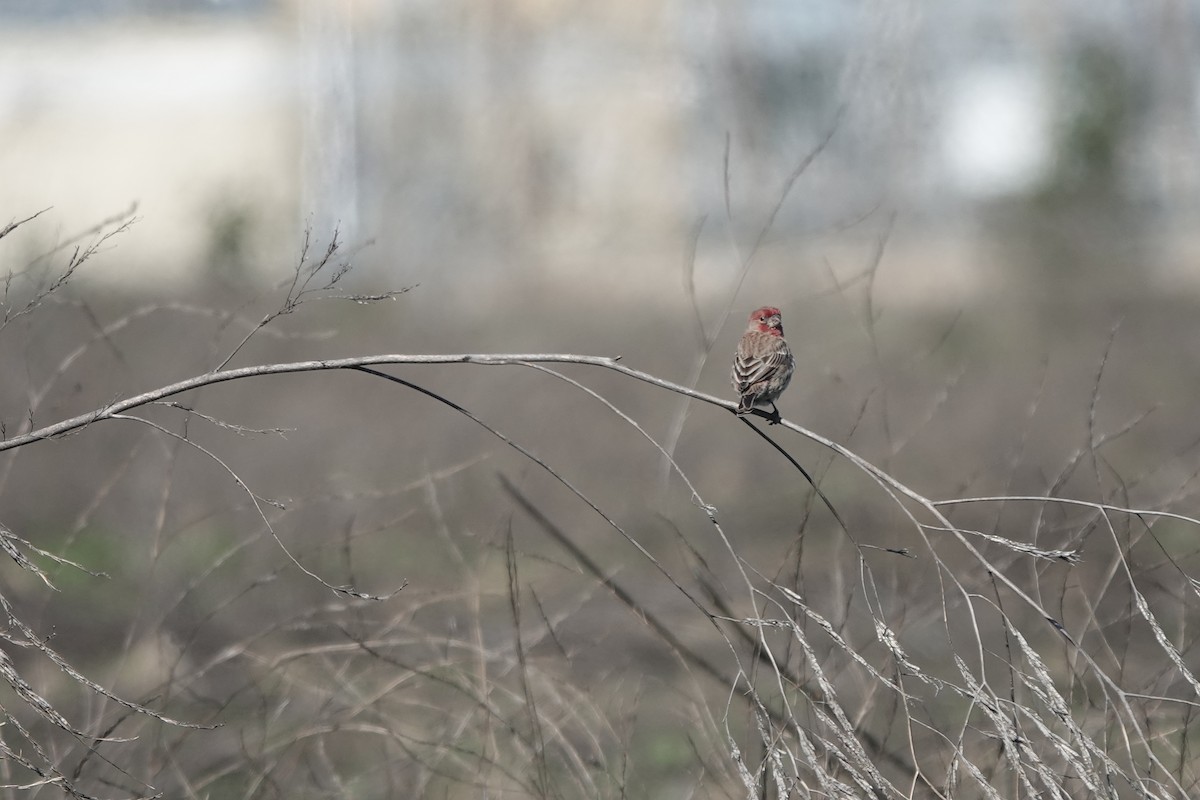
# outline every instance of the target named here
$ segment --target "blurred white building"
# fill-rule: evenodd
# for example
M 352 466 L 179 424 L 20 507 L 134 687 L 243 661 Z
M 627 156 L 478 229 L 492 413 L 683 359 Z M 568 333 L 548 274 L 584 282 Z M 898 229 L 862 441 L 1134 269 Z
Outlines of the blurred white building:
M 123 259 L 136 264 L 152 257 L 156 277 L 193 269 L 222 213 L 241 208 L 274 225 L 294 215 L 297 175 L 295 47 L 289 32 L 263 18 L 140 19 L 121 16 L 115 19 L 7 20 L 0 24 L 0 167 L 5 186 L 0 219 L 20 218 L 47 207 L 55 209 L 46 218 L 61 236 L 73 234 L 136 203 L 142 220 L 121 243 Z
M 974 201 L 1033 191 L 1055 165 L 1055 56 L 1079 31 L 1106 26 L 1140 80 L 1139 131 L 1121 158 L 1136 172 L 1136 191 L 1148 208 L 1193 208 L 1197 202 L 1195 13 L 1185 4 L 1166 4 L 1135 14 L 1135 3 L 1078 4 L 1046 11 L 1029 4 L 793 1 L 764 0 L 732 6 L 634 0 L 602 4 L 549 0 L 479 4 L 466 0 L 187 2 L 28 3 L 0 0 L 0 170 L 5 182 L 0 222 L 52 206 L 60 234 L 72 233 L 137 202 L 143 222 L 121 243 L 123 261 L 152 267 L 157 278 L 202 268 L 220 236 L 243 236 L 255 262 L 287 259 L 306 221 L 319 233 L 338 223 L 351 239 L 377 237 L 391 258 L 429 264 L 452 250 L 465 262 L 540 247 L 677 247 L 699 217 L 724 218 L 727 190 L 735 225 L 758 226 L 794 167 L 833 129 L 832 139 L 777 218 L 782 230 L 831 231 L 881 205 L 915 218 L 947 219 Z

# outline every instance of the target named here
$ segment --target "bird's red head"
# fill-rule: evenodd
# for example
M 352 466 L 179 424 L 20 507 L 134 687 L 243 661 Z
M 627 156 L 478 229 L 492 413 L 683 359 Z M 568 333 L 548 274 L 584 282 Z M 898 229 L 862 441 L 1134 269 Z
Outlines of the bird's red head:
M 748 330 L 754 330 L 778 336 L 783 336 L 781 314 L 778 308 L 767 306 L 755 310 L 750 316 Z

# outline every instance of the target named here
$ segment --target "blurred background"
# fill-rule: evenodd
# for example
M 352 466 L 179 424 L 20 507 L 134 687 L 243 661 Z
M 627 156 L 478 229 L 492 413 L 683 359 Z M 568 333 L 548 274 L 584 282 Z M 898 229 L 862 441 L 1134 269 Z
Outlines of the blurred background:
M 729 296 L 729 277 L 793 171 L 821 141 L 830 140 L 785 201 L 771 229 L 761 288 L 801 297 L 856 261 L 853 247 L 892 226 L 884 282 L 901 300 L 954 307 L 1015 275 L 1041 282 L 1088 262 L 1089 282 L 1190 286 L 1188 224 L 1197 207 L 1195 4 L 1186 2 L 1057 4 L 754 2 L 742 4 L 518 2 L 290 2 L 286 0 L 25 2 L 3 1 L 1 104 L 8 213 L 53 206 L 55 224 L 69 231 L 137 203 L 144 223 L 121 247 L 122 268 L 105 270 L 108 280 L 160 282 L 193 279 L 205 272 L 267 274 L 294 251 L 301 226 L 340 227 L 348 242 L 376 241 L 362 263 L 373 280 L 425 281 L 450 274 L 482 291 L 519 284 L 678 293 L 678 269 L 699 222 L 704 221 L 696 262 L 705 298 Z M 1013 240 L 1039 236 L 1061 248 L 1038 263 Z
M 0 417 L 9 433 L 96 408 L 111 400 L 230 364 L 382 353 L 566 352 L 623 357 L 624 364 L 728 398 L 728 360 L 749 311 L 777 304 L 800 369 L 779 406 L 784 416 L 849 447 L 929 497 L 1053 493 L 1195 512 L 1200 374 L 1200 4 L 1191 0 L 1080 0 L 1073 2 L 754 0 L 739 2 L 524 0 L 0 0 L 0 224 L 47 210 L 0 241 L 8 315 L 53 282 L 78 246 L 101 245 L 49 300 L 0 330 Z M 493 655 L 511 670 L 512 625 L 504 537 L 513 534 L 538 604 L 522 606 L 555 635 L 541 643 L 569 665 L 551 684 L 612 699 L 598 702 L 587 764 L 608 770 L 613 752 L 642 752 L 625 777 L 635 796 L 738 793 L 719 722 L 728 686 L 706 685 L 682 702 L 666 688 L 688 670 L 562 554 L 500 484 L 507 479 L 717 661 L 731 650 L 657 571 L 569 493 L 479 428 L 425 398 L 356 374 L 266 378 L 210 388 L 180 402 L 224 422 L 287 435 L 244 435 L 169 408 L 148 409 L 147 419 L 218 454 L 259 496 L 283 501 L 273 532 L 327 581 L 381 593 L 409 583 L 386 607 L 342 601 L 297 571 L 225 468 L 146 424 L 115 422 L 10 454 L 0 485 L 4 524 L 37 544 L 113 574 L 105 584 L 74 574 L 53 598 L 33 579 L 5 589 L 24 614 L 101 683 L 139 699 L 173 697 L 191 714 L 290 742 L 257 750 L 199 733 L 166 734 L 187 770 L 152 749 L 128 759 L 155 785 L 182 785 L 184 772 L 242 793 L 283 761 L 325 791 L 360 753 L 306 750 L 323 736 L 297 734 L 318 710 L 373 707 L 334 690 L 373 682 L 325 652 L 301 681 L 280 654 L 402 629 L 428 649 L 400 660 L 477 674 Z M 698 557 L 722 581 L 737 571 L 686 490 L 639 435 L 578 389 L 529 369 L 452 366 L 395 370 L 462 404 L 550 462 L 692 586 Z M 851 600 L 867 593 L 854 552 L 796 474 L 725 413 L 608 374 L 567 368 L 669 445 L 748 563 L 786 569 L 815 606 L 856 631 Z M 839 506 L 860 543 L 917 548 L 924 546 L 872 483 L 813 443 L 780 436 Z M 944 609 L 930 562 L 879 557 L 876 587 L 907 620 Z M 298 265 L 317 261 L 335 234 L 351 273 L 236 348 L 262 317 L 278 309 Z M 1092 547 L 1088 526 L 974 507 L 963 524 L 1053 546 Z M 103 728 L 112 712 L 72 695 L 55 666 L 27 657 L 25 678 Z M 401 775 L 432 792 L 445 772 L 383 745 Z M 337 298 L 413 287 L 393 300 L 366 305 Z M 1104 581 L 1082 613 L 1089 621 L 1119 587 Z M 432 713 L 450 700 L 420 699 L 439 736 L 454 726 Z M 255 653 L 253 676 L 220 670 L 240 663 L 230 649 Z M 927 629 L 897 624 L 941 663 Z M 1158 585 L 1165 599 L 1177 598 L 1177 574 Z M 377 774 L 362 796 L 388 796 Z M 1177 564 L 1197 556 L 1181 535 Z

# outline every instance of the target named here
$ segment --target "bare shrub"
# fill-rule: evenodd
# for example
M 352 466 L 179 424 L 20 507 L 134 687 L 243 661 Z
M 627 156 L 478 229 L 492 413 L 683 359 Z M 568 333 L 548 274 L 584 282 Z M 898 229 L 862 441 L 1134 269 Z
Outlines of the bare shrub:
M 262 317 L 159 302 L 103 320 L 64 288 L 100 246 L 131 223 L 124 215 L 8 275 L 0 337 L 4 422 L 0 545 L 13 563 L 4 573 L 1 675 L 7 685 L 0 759 L 5 794 L 49 792 L 76 797 L 690 796 L 695 797 L 1188 797 L 1197 791 L 1194 609 L 1200 590 L 1196 517 L 1169 510 L 1193 495 L 1195 474 L 1181 476 L 1156 507 L 1134 507 L 1135 483 L 1108 467 L 1105 449 L 1142 419 L 1105 433 L 1095 420 L 1104 362 L 1095 378 L 1085 440 L 1041 494 L 927 497 L 836 441 L 786 420 L 776 428 L 728 414 L 737 404 L 639 370 L 614 357 L 567 354 L 393 354 L 237 364 L 265 336 L 288 346 L 312 346 L 276 325 L 312 300 L 380 303 L 408 290 L 361 296 L 340 290 L 349 264 L 337 239 L 315 254 L 308 246 Z M 715 500 L 678 452 L 682 415 L 663 442 L 613 399 L 609 379 L 659 399 L 671 392 L 707 422 L 702 437 L 733 425 L 805 500 L 777 521 L 773 509 Z M 426 379 L 437 370 L 518 369 L 572 410 L 572 425 L 512 434 L 530 415 L 477 410 Z M 229 339 L 189 335 L 147 367 L 145 320 L 161 313 L 197 321 Z M 379 485 L 335 475 L 333 452 L 348 442 L 349 452 L 384 465 Z M 443 438 L 445 453 L 415 453 L 404 438 L 435 418 L 460 439 Z M 671 472 L 660 513 L 643 514 L 623 500 L 650 493 L 660 462 Z M 634 468 L 598 477 L 584 454 L 564 459 L 565 452 L 610 448 Z M 316 385 L 337 398 L 313 410 L 288 404 Z M 1082 500 L 1064 494 L 1084 472 L 1100 496 Z M 749 535 L 782 529 L 782 553 Z M 702 330 L 701 365 L 716 340 Z

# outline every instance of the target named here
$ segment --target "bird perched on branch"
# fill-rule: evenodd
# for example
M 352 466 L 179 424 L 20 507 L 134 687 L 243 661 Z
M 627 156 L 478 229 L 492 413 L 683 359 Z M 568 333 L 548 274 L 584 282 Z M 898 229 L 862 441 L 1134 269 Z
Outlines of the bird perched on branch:
M 784 338 L 779 309 L 768 306 L 757 309 L 750 315 L 748 327 L 738 343 L 731 375 L 731 382 L 739 397 L 738 416 L 750 414 L 754 408 L 770 405 L 773 416 L 772 423 L 777 424 L 781 419 L 774 402 L 788 386 L 795 368 L 795 360 Z

